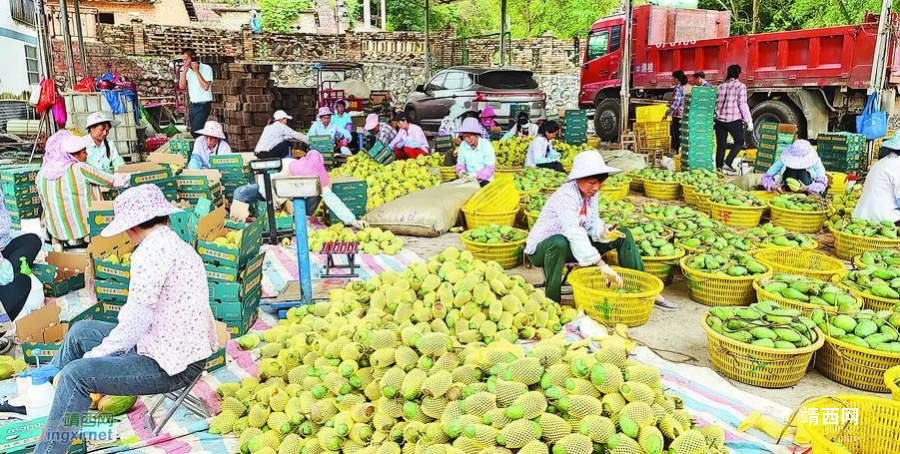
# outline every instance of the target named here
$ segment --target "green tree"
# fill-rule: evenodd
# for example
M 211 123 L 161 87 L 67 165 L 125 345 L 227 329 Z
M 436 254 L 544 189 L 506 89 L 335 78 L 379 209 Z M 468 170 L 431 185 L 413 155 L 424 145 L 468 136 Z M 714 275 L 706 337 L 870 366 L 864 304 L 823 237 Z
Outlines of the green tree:
M 259 0 L 258 5 L 261 15 L 261 22 L 265 31 L 283 33 L 292 31 L 294 25 L 299 17 L 300 12 L 307 10 L 311 7 L 311 0 Z

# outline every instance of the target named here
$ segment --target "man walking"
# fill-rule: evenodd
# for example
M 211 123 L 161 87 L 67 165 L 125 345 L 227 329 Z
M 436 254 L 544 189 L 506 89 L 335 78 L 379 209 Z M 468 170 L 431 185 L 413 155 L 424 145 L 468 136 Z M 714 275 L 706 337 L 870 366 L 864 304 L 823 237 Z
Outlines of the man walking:
M 705 79 L 705 73 L 701 71 L 698 71 L 693 74 L 693 86 L 709 87 L 713 86 Z
M 752 120 L 747 100 L 747 86 L 738 80 L 742 68 L 738 65 L 732 65 L 728 67 L 726 81 L 717 88 L 717 103 L 715 111 L 715 121 L 714 128 L 717 142 L 716 157 L 716 168 L 731 172 L 736 172 L 733 166 L 733 161 L 744 144 L 744 138 L 745 128 L 752 132 Z M 729 154 L 725 157 L 725 151 L 727 146 L 726 139 L 729 134 L 733 140 Z
M 183 62 L 178 83 L 179 88 L 188 90 L 190 106 L 189 111 L 189 121 L 191 134 L 195 138 L 199 136 L 196 132 L 203 129 L 211 111 L 211 105 L 213 98 L 211 90 L 211 85 L 213 81 L 213 72 L 210 66 L 199 62 L 196 52 L 192 49 L 184 49 L 182 53 Z

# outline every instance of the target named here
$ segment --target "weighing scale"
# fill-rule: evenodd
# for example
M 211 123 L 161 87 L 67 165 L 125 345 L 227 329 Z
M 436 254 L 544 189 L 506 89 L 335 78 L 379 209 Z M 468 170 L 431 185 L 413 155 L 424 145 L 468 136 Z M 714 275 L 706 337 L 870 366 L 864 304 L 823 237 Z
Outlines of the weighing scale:
M 267 214 L 269 230 L 269 237 L 267 241 L 269 244 L 278 245 L 278 239 L 277 228 L 275 218 L 275 210 L 273 202 L 272 184 L 271 173 L 275 173 L 281 171 L 282 167 L 282 161 L 279 157 L 274 159 L 260 159 L 251 161 L 250 166 L 251 172 L 255 175 L 263 175 L 264 188 L 267 210 Z M 305 216 L 305 205 L 302 210 Z M 304 233 L 305 231 L 305 218 L 304 220 Z M 295 208 L 297 206 L 295 200 Z

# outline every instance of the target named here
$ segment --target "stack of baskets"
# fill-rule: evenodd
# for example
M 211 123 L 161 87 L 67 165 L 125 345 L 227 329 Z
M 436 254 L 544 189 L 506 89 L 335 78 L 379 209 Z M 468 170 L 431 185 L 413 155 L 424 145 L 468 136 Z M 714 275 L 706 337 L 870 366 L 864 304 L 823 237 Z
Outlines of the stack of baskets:
M 598 322 L 610 326 L 621 323 L 631 327 L 642 325 L 649 320 L 656 298 L 664 288 L 663 282 L 658 278 L 648 273 L 617 267 L 613 267 L 625 282 L 622 290 L 609 283 L 596 267 L 574 269 L 569 275 L 568 281 L 572 287 L 576 307 Z
M 439 168 L 443 182 L 446 182 L 456 180 L 457 178 L 456 170 L 454 166 L 441 166 Z
M 481 189 L 467 202 L 463 208 L 467 228 L 472 229 L 493 224 L 499 226 L 513 226 L 519 209 L 520 196 L 514 185 L 512 174 L 496 175 L 493 181 Z

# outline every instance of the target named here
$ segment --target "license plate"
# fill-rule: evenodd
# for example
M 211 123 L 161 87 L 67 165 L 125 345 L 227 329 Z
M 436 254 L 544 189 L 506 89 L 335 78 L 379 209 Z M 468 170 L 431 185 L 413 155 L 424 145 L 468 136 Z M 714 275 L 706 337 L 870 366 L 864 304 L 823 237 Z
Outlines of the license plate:
M 510 113 L 510 117 L 514 117 L 520 112 L 524 112 L 530 115 L 531 106 L 529 102 L 529 104 L 511 104 L 509 109 Z

